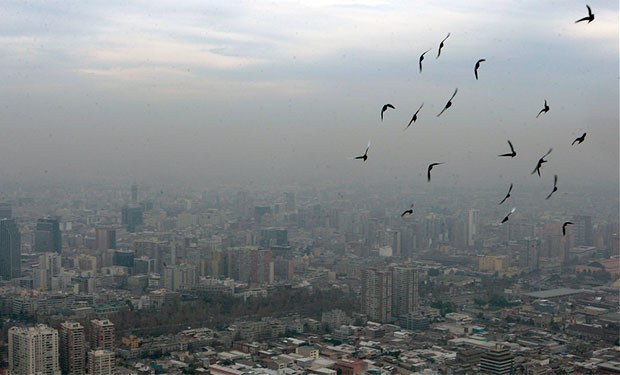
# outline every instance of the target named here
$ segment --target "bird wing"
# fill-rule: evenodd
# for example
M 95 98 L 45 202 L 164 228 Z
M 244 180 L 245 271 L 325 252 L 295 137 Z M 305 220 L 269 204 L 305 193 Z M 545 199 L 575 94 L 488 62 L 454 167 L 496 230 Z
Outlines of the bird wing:
M 586 5 L 586 6 L 588 10 L 589 17 L 591 17 L 593 15 L 591 9 L 589 5 Z
M 547 156 L 552 152 L 552 148 L 551 147 L 548 151 L 541 159 L 543 159 Z
M 449 101 L 451 101 L 456 95 L 458 91 L 458 88 L 456 88 L 454 92 Z
M 430 173 L 432 168 L 432 164 L 431 166 L 430 164 L 427 170 L 427 181 L 430 181 L 431 179 L 431 173 Z
M 513 188 L 513 184 L 511 182 L 507 196 L 508 194 L 509 196 Z
M 508 141 L 507 141 L 510 147 L 512 153 L 514 154 L 515 152 L 513 145 L 509 139 Z
M 555 191 L 554 189 L 545 199 L 547 200 L 552 196 Z
M 554 187 L 556 187 L 558 179 L 558 175 L 556 173 L 554 176 Z

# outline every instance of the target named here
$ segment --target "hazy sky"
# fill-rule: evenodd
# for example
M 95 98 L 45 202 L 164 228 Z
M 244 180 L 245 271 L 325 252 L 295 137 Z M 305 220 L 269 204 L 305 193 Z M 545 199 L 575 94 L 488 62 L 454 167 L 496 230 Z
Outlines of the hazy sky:
M 618 1 L 589 1 L 596 18 L 591 24 L 573 22 L 588 14 L 584 1 L 550 1 L 348 1 L 344 0 L 298 1 L 1 1 L 0 7 L 0 179 L 124 179 L 138 182 L 175 179 L 206 183 L 264 180 L 303 184 L 315 181 L 360 181 L 395 180 L 425 183 L 427 164 L 438 161 L 447 163 L 434 169 L 432 183 L 454 185 L 471 181 L 539 184 L 547 191 L 556 172 L 563 183 L 619 186 Z M 551 146 L 554 150 L 544 167 L 542 179 L 529 174 L 538 160 Z M 513 160 L 495 156 L 509 151 L 506 139 L 512 140 L 518 154 Z M 369 138 L 372 142 L 367 163 L 348 159 L 363 153 Z M 450 109 L 436 117 L 456 87 L 459 91 Z M 423 101 L 418 121 L 405 131 L 409 119 Z M 418 72 L 418 56 L 429 47 L 422 74 Z M 387 102 L 397 107 L 380 120 L 380 109 Z M 477 82 L 472 71 L 476 61 L 484 57 Z M 436 59 L 438 44 L 450 32 L 440 59 Z M 571 146 L 571 142 L 584 132 L 588 133 L 584 144 Z M 535 118 L 546 98 L 551 111 Z

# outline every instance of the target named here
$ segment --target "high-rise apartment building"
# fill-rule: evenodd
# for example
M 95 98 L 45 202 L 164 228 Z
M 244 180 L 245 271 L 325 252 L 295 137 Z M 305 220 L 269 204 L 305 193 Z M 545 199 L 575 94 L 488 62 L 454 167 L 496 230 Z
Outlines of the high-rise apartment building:
M 42 218 L 37 221 L 34 240 L 35 238 L 34 248 L 36 252 L 52 252 L 61 253 L 62 249 L 62 241 L 59 220 L 56 218 Z
M 137 227 L 143 225 L 143 208 L 138 206 L 123 206 L 121 212 L 121 223 L 126 226 L 127 231 L 132 233 L 136 231 Z
M 388 322 L 392 315 L 392 273 L 389 271 L 383 271 L 372 268 L 362 270 L 361 281 L 361 304 L 362 312 L 368 316 L 368 319 L 378 322 Z
M 61 371 L 59 366 L 58 349 L 58 331 L 43 324 L 40 324 L 34 327 L 10 327 L 9 332 L 9 374 L 22 374 L 61 375 Z
M 10 280 L 21 276 L 21 236 L 14 219 L 0 219 L 0 280 Z
M 115 329 L 114 325 L 109 319 L 102 320 L 95 319 L 91 321 L 91 339 L 90 341 L 92 349 L 102 349 L 112 351 L 114 351 L 115 345 Z
M 131 200 L 132 204 L 136 205 L 138 202 L 138 187 L 135 183 L 131 185 Z
M 467 232 L 467 243 L 469 247 L 473 247 L 475 243 L 476 238 L 478 234 L 479 218 L 479 209 L 471 209 L 468 211 Z
M 60 339 L 60 367 L 63 374 L 74 375 L 83 375 L 86 369 L 85 362 L 85 342 L 84 327 L 78 322 L 65 322 L 61 323 L 59 335 Z
M 392 272 L 392 316 L 399 317 L 416 311 L 419 305 L 418 282 L 418 273 L 415 269 L 408 267 L 393 267 Z
M 108 350 L 97 349 L 99 350 L 92 350 L 88 352 L 88 375 L 114 375 L 115 369 L 115 352 Z

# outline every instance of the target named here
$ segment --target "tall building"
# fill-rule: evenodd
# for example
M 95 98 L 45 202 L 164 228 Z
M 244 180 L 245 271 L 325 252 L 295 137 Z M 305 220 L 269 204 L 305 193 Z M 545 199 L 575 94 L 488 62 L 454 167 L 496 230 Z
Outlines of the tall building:
M 361 305 L 362 313 L 367 315 L 369 320 L 380 322 L 388 322 L 392 315 L 392 273 L 388 271 L 381 271 L 374 268 L 370 268 L 362 270 L 361 279 Z
M 83 375 L 85 372 L 85 343 L 84 328 L 79 322 L 64 322 L 61 323 L 59 335 L 60 339 L 60 367 L 63 374 L 74 375 Z
M 131 185 L 131 200 L 132 204 L 136 205 L 138 202 L 138 187 L 135 183 Z
M 391 247 L 392 251 L 392 256 L 397 257 L 401 257 L 401 233 L 395 230 L 387 229 L 385 232 L 385 238 L 384 245 Z
M 479 218 L 479 209 L 470 209 L 468 213 L 467 230 L 467 243 L 469 247 L 473 247 L 478 234 Z
M 115 345 L 115 328 L 113 323 L 107 319 L 103 320 L 93 319 L 95 320 L 91 320 L 91 339 L 90 341 L 92 349 L 101 349 L 105 350 L 114 351 Z
M 99 250 L 116 249 L 116 230 L 113 228 L 96 228 L 95 250 Z
M 491 348 L 480 357 L 480 364 L 479 368 L 482 373 L 503 375 L 504 374 L 513 374 L 513 369 L 514 357 L 507 347 L 500 344 L 495 345 L 497 346 Z
M 0 280 L 10 280 L 21 276 L 21 236 L 14 219 L 0 219 L 0 260 Z
M 61 270 L 61 262 L 62 258 L 58 253 L 47 252 L 39 255 L 38 260 L 39 262 L 36 268 L 33 269 L 33 287 L 38 290 L 52 290 L 52 280 L 60 274 Z
M 36 252 L 52 252 L 61 253 L 62 249 L 62 241 L 59 220 L 56 218 L 42 218 L 37 221 L 35 232 L 35 242 L 34 247 Z
M 0 202 L 0 219 L 8 219 L 12 218 L 12 208 L 10 203 L 4 202 Z
M 137 227 L 143 225 L 143 208 L 138 206 L 123 206 L 121 212 L 121 223 L 126 226 L 126 230 L 131 233 L 135 232 Z
M 164 286 L 170 291 L 175 291 L 183 289 L 194 288 L 198 280 L 196 266 L 192 264 L 185 264 L 173 265 L 167 265 L 164 269 Z
M 529 271 L 535 271 L 539 269 L 540 251 L 540 241 L 536 238 L 526 237 L 522 242 L 523 244 L 521 258 L 521 266 Z
M 9 374 L 30 374 L 53 375 L 61 375 L 58 357 L 58 331 L 43 324 L 40 324 L 34 327 L 11 327 L 9 330 Z
M 408 267 L 394 267 L 392 270 L 392 315 L 397 317 L 411 313 L 417 310 L 419 305 L 418 282 L 418 273 L 415 269 Z
M 92 350 L 88 352 L 88 375 L 114 375 L 115 367 L 115 352 L 108 350 L 97 349 L 99 350 Z
M 572 230 L 573 235 L 574 239 L 574 246 L 593 246 L 593 229 L 592 225 L 591 216 L 579 215 L 574 215 L 572 219 L 573 224 L 572 228 L 566 228 Z

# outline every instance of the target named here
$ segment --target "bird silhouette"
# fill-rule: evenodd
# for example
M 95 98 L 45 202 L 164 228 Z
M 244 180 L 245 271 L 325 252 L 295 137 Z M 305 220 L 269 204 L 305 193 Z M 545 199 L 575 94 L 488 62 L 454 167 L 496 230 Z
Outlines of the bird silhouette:
M 513 207 L 509 213 L 508 211 L 508 214 L 502 219 L 501 224 L 505 223 L 509 218 L 511 214 L 515 212 L 516 208 L 517 207 Z
M 480 59 L 476 62 L 474 70 L 476 80 L 478 80 L 478 71 L 481 62 L 485 62 L 487 60 L 483 59 Z
M 395 107 L 391 104 L 384 104 L 381 111 L 381 121 L 383 121 L 383 116 L 385 111 L 389 108 L 395 109 Z
M 435 165 L 436 166 L 438 165 L 445 164 L 442 162 L 434 162 L 436 163 L 432 163 L 428 166 L 427 173 L 427 181 L 430 182 L 431 180 L 431 171 Z
M 573 223 L 569 221 L 565 222 L 564 222 L 562 226 L 562 233 L 564 237 L 566 234 L 566 226 L 569 225 L 573 225 Z
M 450 37 L 450 33 L 447 34 L 447 35 L 440 43 L 437 56 L 436 58 L 439 58 L 440 55 L 443 47 L 444 47 L 444 42 Z
M 571 145 L 573 145 L 577 142 L 579 144 L 581 144 L 585 139 L 587 133 L 584 132 L 582 135 L 582 136 L 579 137 L 574 140 Z
M 445 106 L 437 116 L 437 117 L 442 116 L 440 115 L 444 113 L 443 112 L 452 106 L 452 100 L 456 95 L 458 91 L 458 88 L 456 88 L 453 94 L 449 100 L 446 104 Z
M 498 155 L 500 157 L 515 157 L 517 153 L 516 152 L 510 140 L 507 140 L 508 143 L 510 147 L 511 151 L 512 152 Z
M 545 99 L 543 110 L 542 108 L 536 117 L 537 118 L 543 113 L 547 113 L 549 110 L 550 109 L 547 103 L 547 100 Z
M 408 216 L 413 214 L 413 210 L 414 204 L 411 204 L 410 209 L 404 211 L 401 215 L 401 217 Z
M 422 62 L 424 59 L 424 55 L 431 50 L 429 49 L 425 51 L 420 55 L 419 60 L 419 71 L 421 74 L 422 70 Z
M 589 5 L 586 5 L 586 6 L 588 10 L 588 16 L 582 18 L 574 22 L 577 23 L 588 20 L 588 24 L 589 23 L 593 21 L 595 17 L 594 16 Z
M 405 129 L 408 129 L 411 124 L 413 123 L 417 120 L 417 116 L 420 111 L 422 108 L 424 104 L 423 102 L 413 115 L 410 121 Z
M 511 196 L 510 194 L 513 188 L 513 184 L 511 183 L 508 191 L 506 195 L 499 203 L 499 205 L 500 205 L 506 201 Z
M 558 174 L 554 175 L 554 186 L 552 192 L 546 197 L 547 201 L 558 189 L 557 188 Z
M 531 173 L 532 174 L 536 173 L 540 176 L 539 177 L 541 176 L 540 169 L 542 165 L 542 164 L 548 162 L 544 158 L 549 155 L 552 151 L 552 148 L 550 148 L 548 152 L 539 159 L 535 168 Z
M 366 162 L 366 161 L 368 157 L 367 154 L 371 143 L 369 139 L 369 141 L 367 147 L 363 155 L 352 158 L 355 159 L 360 159 L 364 161 L 362 162 Z

